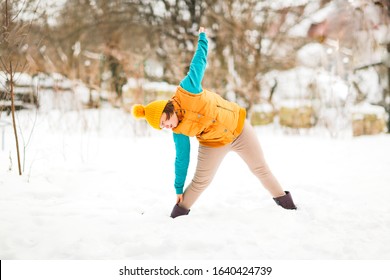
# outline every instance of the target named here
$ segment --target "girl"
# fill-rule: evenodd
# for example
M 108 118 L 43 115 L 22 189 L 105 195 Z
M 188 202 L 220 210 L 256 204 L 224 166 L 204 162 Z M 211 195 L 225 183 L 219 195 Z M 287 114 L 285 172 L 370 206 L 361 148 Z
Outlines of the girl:
M 281 186 L 270 170 L 266 162 L 259 142 L 253 128 L 246 119 L 246 111 L 237 104 L 226 100 L 217 94 L 202 88 L 201 84 L 207 64 L 208 41 L 203 27 L 200 27 L 197 49 L 191 62 L 188 74 L 181 82 L 174 96 L 169 100 L 160 100 L 152 102 L 145 106 L 137 104 L 132 107 L 132 115 L 137 118 L 144 118 L 155 129 L 172 129 L 176 149 L 175 170 L 175 185 L 177 200 L 171 214 L 172 218 L 188 214 L 192 206 L 201 194 L 211 182 L 222 160 L 228 152 L 234 151 L 244 160 L 250 169 L 272 196 L 276 203 L 286 209 L 296 209 L 290 193 L 283 190 Z M 199 142 L 198 159 L 195 175 L 183 194 L 183 189 L 187 174 L 190 154 L 190 143 L 189 138 L 195 136 Z

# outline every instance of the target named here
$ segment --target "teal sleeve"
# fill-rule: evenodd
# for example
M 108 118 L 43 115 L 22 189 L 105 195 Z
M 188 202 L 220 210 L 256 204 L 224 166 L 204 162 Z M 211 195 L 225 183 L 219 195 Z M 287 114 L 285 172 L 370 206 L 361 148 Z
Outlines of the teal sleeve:
M 185 78 L 181 81 L 180 86 L 184 89 L 192 93 L 198 93 L 202 92 L 202 88 L 201 84 L 205 71 L 207 63 L 208 41 L 204 32 L 199 34 L 197 50 L 196 50 L 193 58 L 190 65 L 189 70 Z M 177 194 L 182 194 L 187 175 L 190 158 L 190 141 L 188 136 L 181 134 L 177 134 L 173 133 L 173 137 L 174 139 L 176 152 L 175 167 L 175 184 L 174 184 Z
M 175 183 L 174 185 L 176 190 L 176 194 L 182 194 L 187 174 L 189 164 L 190 156 L 190 141 L 188 136 L 180 134 L 173 133 L 173 136 L 175 144 L 176 151 L 175 168 Z
M 193 58 L 190 65 L 189 70 L 185 78 L 181 81 L 180 86 L 184 89 L 192 93 L 196 94 L 202 92 L 202 88 L 201 83 L 204 76 L 205 71 L 207 63 L 208 41 L 205 33 L 203 32 L 199 34 L 198 41 L 198 45 Z

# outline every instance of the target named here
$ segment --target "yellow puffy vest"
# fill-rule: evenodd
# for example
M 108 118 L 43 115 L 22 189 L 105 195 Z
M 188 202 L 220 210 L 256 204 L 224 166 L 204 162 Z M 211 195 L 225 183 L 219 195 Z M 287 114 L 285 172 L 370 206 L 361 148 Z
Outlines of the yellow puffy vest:
M 246 116 L 246 110 L 235 103 L 226 100 L 217 94 L 208 90 L 204 90 L 198 94 L 190 93 L 179 86 L 175 94 L 172 98 L 176 113 L 179 119 L 179 123 L 177 127 L 173 129 L 173 132 L 186 135 L 190 137 L 196 136 L 201 145 L 213 147 L 219 147 L 232 142 L 239 136 L 243 129 Z

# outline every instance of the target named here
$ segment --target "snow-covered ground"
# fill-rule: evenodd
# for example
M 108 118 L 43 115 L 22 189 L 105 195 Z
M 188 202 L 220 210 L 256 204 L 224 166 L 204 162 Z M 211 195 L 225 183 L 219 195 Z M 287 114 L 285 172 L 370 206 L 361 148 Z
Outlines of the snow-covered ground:
M 59 260 L 80 259 L 109 260 L 192 260 L 250 259 L 285 260 L 390 260 L 390 134 L 354 138 L 346 136 L 340 139 L 332 139 L 319 132 L 310 132 L 305 135 L 287 135 L 272 126 L 257 128 L 258 135 L 271 168 L 286 190 L 290 190 L 299 210 L 289 211 L 279 208 L 237 155 L 231 153 L 225 158 L 212 184 L 193 207 L 189 216 L 173 219 L 169 217 L 176 198 L 173 186 L 174 174 L 174 147 L 170 131 L 150 131 L 147 136 L 135 136 L 133 117 L 118 109 L 105 108 L 100 110 L 86 110 L 75 112 L 18 113 L 18 119 L 23 133 L 20 137 L 24 170 L 23 176 L 19 176 L 11 127 L 5 127 L 5 147 L 0 153 L 0 260 Z M 197 142 L 194 138 L 188 180 L 192 178 L 196 162 Z M 11 120 L 3 113 L 0 120 Z

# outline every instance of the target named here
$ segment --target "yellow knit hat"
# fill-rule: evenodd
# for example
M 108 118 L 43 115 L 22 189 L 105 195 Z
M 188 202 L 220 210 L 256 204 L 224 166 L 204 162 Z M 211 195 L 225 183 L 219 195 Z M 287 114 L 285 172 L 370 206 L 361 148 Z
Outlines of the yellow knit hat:
M 160 121 L 163 111 L 165 107 L 168 102 L 168 100 L 158 100 L 152 102 L 145 106 L 140 104 L 137 104 L 133 105 L 132 110 L 132 114 L 135 118 L 139 119 L 144 117 L 149 124 L 149 125 L 156 129 L 160 130 Z

